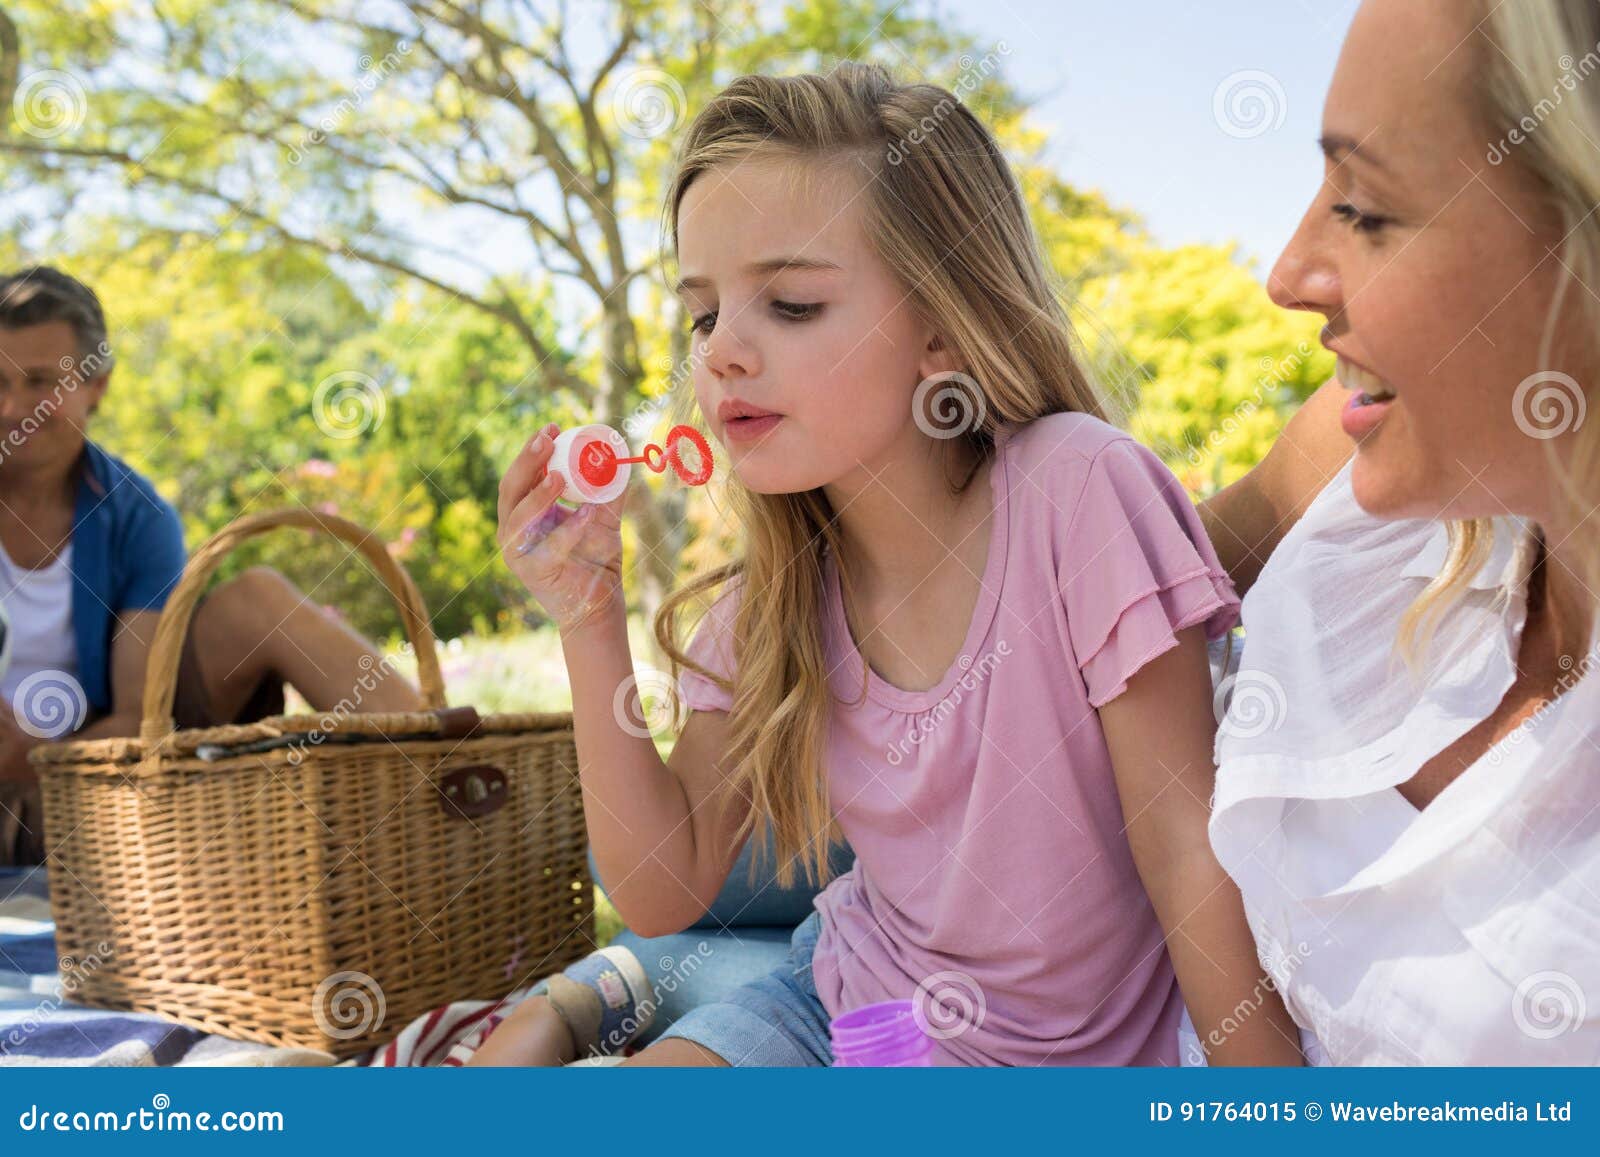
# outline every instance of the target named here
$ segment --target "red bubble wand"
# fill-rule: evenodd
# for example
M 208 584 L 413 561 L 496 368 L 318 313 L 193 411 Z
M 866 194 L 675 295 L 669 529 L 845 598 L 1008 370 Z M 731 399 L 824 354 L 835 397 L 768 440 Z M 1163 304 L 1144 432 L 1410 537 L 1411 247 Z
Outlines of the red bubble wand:
M 582 442 L 577 452 L 577 473 L 594 492 L 603 491 L 615 481 L 620 464 L 641 463 L 655 473 L 662 473 L 669 465 L 684 484 L 692 486 L 704 485 L 709 480 L 715 466 L 710 447 L 704 435 L 689 425 L 677 425 L 668 430 L 665 450 L 657 444 L 647 444 L 642 455 L 619 458 L 612 440 L 598 437 Z M 686 440 L 698 453 L 699 467 L 691 468 L 685 462 L 682 455 L 682 444 Z
M 602 424 L 590 424 L 562 431 L 555 439 L 547 469 L 560 472 L 565 480 L 559 499 L 530 524 L 516 553 L 525 554 L 573 513 L 562 505 L 604 504 L 618 498 L 626 488 L 632 465 L 641 464 L 658 475 L 669 467 L 685 485 L 700 486 L 710 481 L 715 463 L 709 442 L 701 432 L 689 425 L 676 425 L 667 432 L 664 448 L 651 442 L 640 455 L 630 455 L 627 443 L 617 430 Z M 683 454 L 685 443 L 698 455 L 698 465 L 691 466 Z

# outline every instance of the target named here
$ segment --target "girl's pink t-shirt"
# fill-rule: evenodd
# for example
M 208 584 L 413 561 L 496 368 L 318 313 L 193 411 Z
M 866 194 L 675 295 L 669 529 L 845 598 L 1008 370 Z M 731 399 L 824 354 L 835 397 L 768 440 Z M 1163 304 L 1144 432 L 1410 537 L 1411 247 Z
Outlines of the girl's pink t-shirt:
M 817 992 L 829 1016 L 889 998 L 916 1000 L 935 1039 L 937 1062 L 966 1064 L 1176 1064 L 1181 1000 L 1158 922 L 1137 874 L 1097 708 L 1119 695 L 1138 668 L 1176 644 L 1175 632 L 1203 623 L 1208 640 L 1222 636 L 1236 622 L 1238 601 L 1186 493 L 1154 453 L 1092 415 L 1061 413 L 998 431 L 990 547 L 977 605 L 958 658 L 935 688 L 913 692 L 892 686 L 865 665 L 845 622 L 836 567 L 825 561 L 824 635 L 835 699 L 826 759 L 831 806 L 858 860 L 814 900 L 822 924 L 812 963 Z M 692 658 L 718 674 L 734 679 L 730 640 L 737 585 L 708 611 L 688 650 Z M 683 672 L 682 699 L 694 710 L 730 710 L 731 695 L 696 672 Z

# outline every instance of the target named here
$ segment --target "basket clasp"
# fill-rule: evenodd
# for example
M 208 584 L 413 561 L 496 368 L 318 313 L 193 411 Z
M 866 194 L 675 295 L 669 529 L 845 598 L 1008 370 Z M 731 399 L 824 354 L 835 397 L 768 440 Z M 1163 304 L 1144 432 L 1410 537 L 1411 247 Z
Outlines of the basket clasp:
M 445 814 L 454 818 L 466 818 L 487 815 L 504 805 L 508 797 L 506 774 L 499 768 L 487 765 L 472 765 L 455 769 L 443 776 L 438 785 L 441 807 Z

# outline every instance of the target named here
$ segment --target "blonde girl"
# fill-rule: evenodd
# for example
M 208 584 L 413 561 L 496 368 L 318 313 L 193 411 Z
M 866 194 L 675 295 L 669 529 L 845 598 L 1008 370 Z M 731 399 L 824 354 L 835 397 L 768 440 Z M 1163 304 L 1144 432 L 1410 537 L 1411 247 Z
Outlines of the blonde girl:
M 668 761 L 614 707 L 634 676 L 621 586 L 620 502 L 567 516 L 552 504 L 564 480 L 548 466 L 551 429 L 532 439 L 501 483 L 501 541 L 506 561 L 558 625 L 569 672 L 589 836 L 613 905 L 644 937 L 682 930 L 709 907 L 748 838 L 769 838 L 781 881 L 825 875 L 829 841 L 845 836 L 858 861 L 822 891 L 779 970 L 685 1016 L 634 1064 L 827 1065 L 830 1017 L 872 1002 L 914 1000 L 942 1064 L 1173 1064 L 1184 1003 L 1220 1062 L 1298 1062 L 1281 1004 L 1265 988 L 1237 895 L 1205 843 L 1214 723 L 1206 644 L 1233 625 L 1237 602 L 1190 503 L 1158 458 L 1107 423 L 1079 363 L 1016 180 L 990 132 L 947 91 L 851 63 L 824 75 L 740 78 L 715 98 L 689 127 L 667 206 L 682 298 L 693 324 L 695 399 L 731 465 L 726 494 L 741 546 L 733 563 L 693 580 L 664 606 L 656 631 L 680 672 L 687 718 Z M 550 1000 L 528 1000 L 488 1038 L 480 1062 L 549 1064 L 601 1048 L 642 978 L 615 955 L 553 982 Z M 714 599 L 687 648 L 679 641 L 682 611 Z

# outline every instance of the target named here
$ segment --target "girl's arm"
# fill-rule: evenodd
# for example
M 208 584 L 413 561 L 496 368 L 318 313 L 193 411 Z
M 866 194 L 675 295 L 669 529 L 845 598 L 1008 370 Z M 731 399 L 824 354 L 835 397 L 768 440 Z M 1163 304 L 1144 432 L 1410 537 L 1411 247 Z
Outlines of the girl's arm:
M 1204 628 L 1196 626 L 1178 633 L 1178 645 L 1144 665 L 1128 681 L 1126 691 L 1099 709 L 1136 865 L 1163 929 L 1186 1006 L 1211 1064 L 1296 1065 L 1303 1063 L 1297 1029 L 1260 968 L 1255 942 L 1246 921 L 1239 891 L 1215 859 L 1206 834 L 1214 783 L 1212 748 L 1215 729 Z
M 738 807 L 719 808 L 713 797 L 726 778 L 728 729 L 726 712 L 693 712 L 667 761 L 663 763 L 646 728 L 640 726 L 639 688 L 628 639 L 621 573 L 621 499 L 572 512 L 555 504 L 565 479 L 548 468 L 556 427 L 552 424 L 530 439 L 501 478 L 498 539 L 504 560 L 559 629 L 571 687 L 580 779 L 589 838 L 610 899 L 627 926 L 644 937 L 678 932 L 703 915 L 718 894 L 740 849 L 734 838 L 744 814 Z
M 729 716 L 721 711 L 692 711 L 666 763 L 659 758 L 653 740 L 623 726 L 618 717 L 618 689 L 634 675 L 624 609 L 620 601 L 582 625 L 561 634 L 571 684 L 576 740 L 587 827 L 596 862 L 610 901 L 631 930 L 646 938 L 681 932 L 707 911 L 725 883 L 742 846 L 736 834 L 747 808 L 735 806 L 719 809 L 716 794 L 728 775 Z
M 1348 394 L 1335 379 L 1324 384 L 1298 409 L 1265 457 L 1246 476 L 1198 505 L 1201 518 L 1220 559 L 1241 596 L 1250 588 L 1269 556 L 1329 481 L 1336 475 L 1353 452 L 1354 444 L 1343 432 L 1338 418 Z

